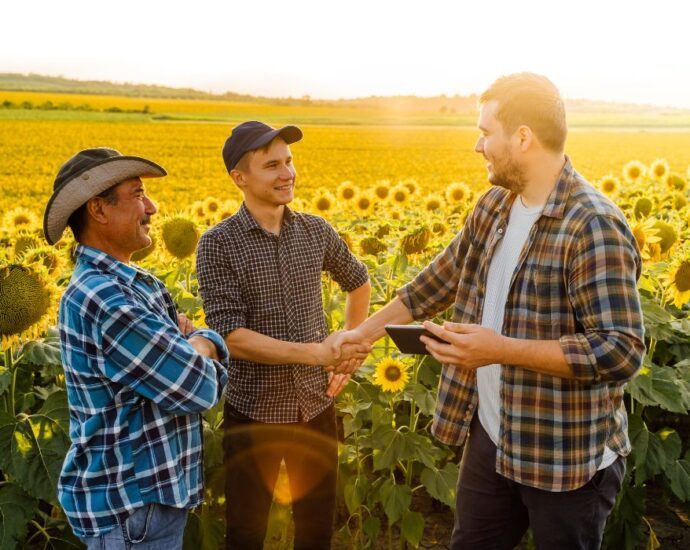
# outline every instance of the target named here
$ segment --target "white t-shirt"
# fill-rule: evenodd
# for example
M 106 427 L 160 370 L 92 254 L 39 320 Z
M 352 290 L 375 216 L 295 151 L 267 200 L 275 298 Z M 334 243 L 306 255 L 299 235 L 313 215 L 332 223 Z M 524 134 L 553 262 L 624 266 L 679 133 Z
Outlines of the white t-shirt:
M 481 324 L 501 334 L 503 330 L 504 314 L 512 277 L 522 250 L 527 240 L 532 227 L 541 214 L 543 206 L 528 208 L 524 206 L 520 197 L 517 197 L 513 203 L 504 236 L 496 245 L 487 276 L 486 293 Z M 492 364 L 477 369 L 477 377 L 479 397 L 478 413 L 481 424 L 493 442 L 498 446 L 500 423 L 500 389 L 502 365 Z M 616 461 L 617 455 L 606 446 L 600 470 Z

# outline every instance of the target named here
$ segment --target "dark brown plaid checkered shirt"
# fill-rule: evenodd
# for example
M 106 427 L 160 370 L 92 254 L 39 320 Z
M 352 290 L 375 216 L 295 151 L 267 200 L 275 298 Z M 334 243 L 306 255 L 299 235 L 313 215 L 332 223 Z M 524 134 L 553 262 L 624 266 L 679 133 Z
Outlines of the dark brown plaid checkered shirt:
M 243 204 L 238 212 L 206 232 L 199 241 L 197 252 L 197 273 L 207 324 L 223 336 L 239 328 L 246 328 L 279 340 L 304 343 L 322 342 L 328 334 L 323 308 L 321 274 L 326 270 L 346 293 L 358 288 L 368 280 L 367 268 L 355 258 L 333 228 L 322 218 L 286 209 L 280 235 L 274 235 L 260 227 Z M 232 351 L 226 393 L 227 401 L 240 412 L 258 421 L 270 423 L 284 423 L 310 420 L 328 407 L 333 400 L 326 396 L 327 374 L 320 368 L 307 365 L 267 365 L 232 359 Z
M 642 316 L 636 282 L 640 275 L 641 263 L 635 239 L 621 211 L 576 173 L 568 159 L 559 180 L 528 237 L 514 273 L 505 309 L 503 334 L 511 337 L 540 340 L 558 340 L 576 379 L 570 380 L 504 364 L 501 377 L 501 422 L 496 461 L 496 472 L 525 485 L 552 491 L 566 491 L 581 487 L 593 476 L 602 459 L 605 445 L 620 455 L 627 455 L 631 449 L 627 433 L 627 417 L 623 400 L 623 386 L 641 367 L 644 351 Z M 415 319 L 432 318 L 454 304 L 453 321 L 481 325 L 488 270 L 496 244 L 503 236 L 515 194 L 495 186 L 479 200 L 462 231 L 440 255 L 409 284 L 399 290 L 399 295 Z M 432 431 L 443 443 L 462 445 L 478 404 L 476 372 L 444 364 Z

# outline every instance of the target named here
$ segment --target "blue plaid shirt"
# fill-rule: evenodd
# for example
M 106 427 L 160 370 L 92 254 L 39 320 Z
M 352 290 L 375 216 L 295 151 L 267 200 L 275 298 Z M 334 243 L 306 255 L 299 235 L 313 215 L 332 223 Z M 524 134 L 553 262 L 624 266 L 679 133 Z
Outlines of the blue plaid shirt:
M 221 364 L 198 354 L 178 329 L 176 307 L 162 282 L 138 267 L 122 263 L 101 251 L 80 244 L 76 252 L 77 263 L 69 285 L 61 300 L 59 318 L 62 357 L 70 409 L 70 435 L 72 443 L 64 462 L 58 485 L 59 499 L 75 534 L 81 537 L 98 536 L 114 528 L 135 509 L 154 502 L 180 508 L 194 508 L 203 500 L 202 412 L 218 403 L 227 379 L 226 369 Z M 199 329 L 187 336 L 201 335 L 214 342 L 225 366 L 228 359 L 227 349 L 220 335 L 208 329 Z

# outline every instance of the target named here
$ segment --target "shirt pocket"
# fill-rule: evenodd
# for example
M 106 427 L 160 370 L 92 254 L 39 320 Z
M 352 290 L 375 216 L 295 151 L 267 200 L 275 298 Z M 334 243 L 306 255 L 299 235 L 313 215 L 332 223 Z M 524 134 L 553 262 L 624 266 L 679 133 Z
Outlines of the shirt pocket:
M 567 293 L 567 288 L 563 271 L 558 266 L 544 265 L 531 265 L 526 268 L 526 281 L 528 290 L 527 301 L 530 305 L 528 315 L 532 315 L 533 319 L 527 319 L 528 323 L 534 323 L 535 337 L 542 339 L 557 339 L 569 329 L 567 320 L 571 317 L 570 306 Z

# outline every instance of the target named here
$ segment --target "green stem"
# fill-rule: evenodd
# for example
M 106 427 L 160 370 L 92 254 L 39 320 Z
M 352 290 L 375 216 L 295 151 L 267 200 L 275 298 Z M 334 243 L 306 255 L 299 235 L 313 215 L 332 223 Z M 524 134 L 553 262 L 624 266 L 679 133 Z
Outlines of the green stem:
M 11 372 L 11 382 L 7 399 L 8 402 L 7 407 L 7 411 L 13 418 L 15 415 L 15 391 L 17 370 L 14 366 L 11 347 L 4 350 L 5 367 Z

